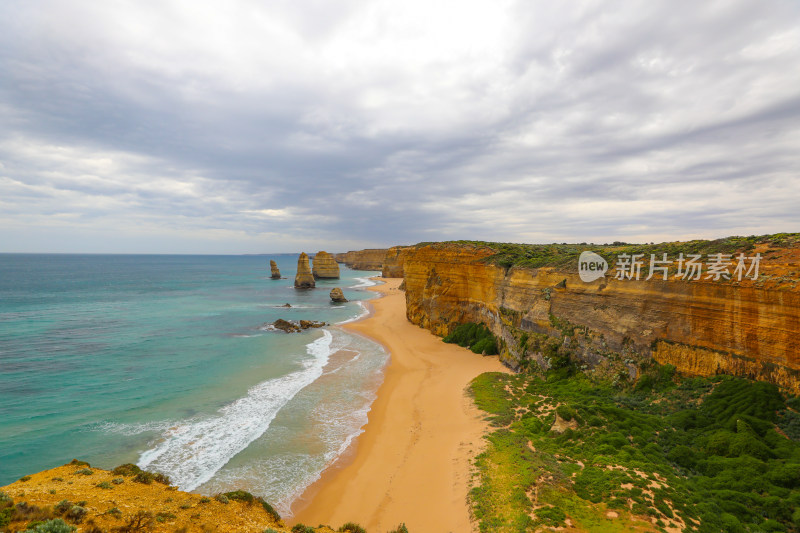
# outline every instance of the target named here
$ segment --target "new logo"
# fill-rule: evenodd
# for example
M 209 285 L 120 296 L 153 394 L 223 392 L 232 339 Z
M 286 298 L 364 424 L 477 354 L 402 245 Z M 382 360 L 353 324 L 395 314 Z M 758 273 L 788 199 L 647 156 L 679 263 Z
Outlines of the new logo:
M 603 277 L 608 270 L 609 267 L 607 261 L 599 255 L 590 251 L 583 251 L 579 258 L 579 275 L 581 280 L 588 283 Z

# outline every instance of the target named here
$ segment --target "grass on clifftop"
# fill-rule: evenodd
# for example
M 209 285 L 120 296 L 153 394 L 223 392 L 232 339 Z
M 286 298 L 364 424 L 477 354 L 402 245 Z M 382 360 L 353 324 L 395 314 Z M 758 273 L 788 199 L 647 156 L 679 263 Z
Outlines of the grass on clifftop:
M 611 264 L 616 255 L 623 253 L 632 254 L 644 254 L 648 259 L 651 253 L 658 255 L 667 253 L 670 258 L 677 257 L 678 253 L 707 255 L 716 253 L 733 254 L 741 252 L 748 253 L 760 244 L 766 244 L 773 248 L 800 247 L 800 233 L 779 233 L 769 235 L 741 237 L 735 236 L 712 240 L 697 240 L 682 242 L 677 242 L 634 244 L 617 241 L 609 244 L 588 243 L 570 244 L 566 243 L 536 244 L 498 243 L 482 241 L 450 241 L 446 243 L 421 243 L 417 245 L 457 244 L 488 248 L 497 252 L 484 260 L 506 268 L 514 266 L 531 268 L 550 267 L 576 267 L 578 257 L 582 251 L 593 251 L 604 257 Z
M 686 531 L 713 532 L 800 531 L 800 417 L 795 410 L 800 406 L 800 398 L 786 400 L 772 384 L 722 376 L 677 380 L 672 368 L 656 367 L 646 374 L 650 377 L 625 390 L 592 381 L 573 365 L 568 373 L 561 368 L 542 374 L 485 374 L 475 379 L 470 387 L 478 406 L 488 413 L 494 430 L 488 437 L 489 446 L 476 460 L 478 485 L 470 492 L 474 512 L 483 532 L 529 532 L 570 525 L 586 531 Z

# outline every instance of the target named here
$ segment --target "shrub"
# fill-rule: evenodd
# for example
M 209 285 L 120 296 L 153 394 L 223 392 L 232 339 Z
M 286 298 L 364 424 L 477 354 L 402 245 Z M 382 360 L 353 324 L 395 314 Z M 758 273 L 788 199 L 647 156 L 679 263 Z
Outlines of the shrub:
M 226 504 L 230 503 L 228 497 L 223 494 L 219 494 L 215 496 L 215 499 L 221 503 Z
M 75 471 L 74 474 L 79 475 L 93 475 L 94 472 L 89 468 L 83 468 Z
M 337 531 L 340 533 L 366 533 L 366 531 L 363 527 L 358 524 L 352 522 L 348 522 L 340 527 Z
M 10 507 L 5 509 L 0 510 L 0 528 L 4 528 L 10 523 L 13 512 L 13 508 Z
M 152 513 L 148 511 L 140 510 L 133 516 L 129 520 L 125 525 L 117 529 L 121 533 L 130 533 L 149 529 L 153 527 L 154 517 Z
M 57 513 L 63 514 L 67 512 L 73 505 L 69 500 L 64 499 L 57 503 L 54 507 Z
M 32 476 L 26 475 L 20 478 L 19 479 L 20 482 L 25 482 L 30 480 Z
M 73 533 L 77 528 L 69 525 L 59 518 L 60 519 L 49 520 L 39 524 L 29 531 L 36 533 Z
M 251 493 L 241 490 L 229 492 L 222 494 L 230 500 L 241 501 L 250 504 L 255 501 L 255 497 Z
M 443 340 L 447 343 L 454 343 L 470 349 L 475 353 L 482 353 L 486 355 L 496 355 L 498 352 L 496 338 L 484 324 L 468 323 L 459 325 L 448 335 Z
M 112 489 L 113 487 L 109 482 L 105 481 L 104 481 L 102 482 L 101 482 L 96 485 L 98 488 L 107 489 Z
M 404 523 L 401 523 L 398 527 L 387 533 L 409 533 L 408 529 Z
M 310 527 L 299 523 L 292 527 L 291 532 L 294 533 L 314 533 L 314 528 Z
M 68 464 L 70 465 L 77 466 L 90 467 L 90 465 L 88 462 L 77 460 L 79 459 L 74 459 Z
M 142 469 L 136 465 L 131 463 L 127 463 L 119 466 L 113 469 L 112 473 L 119 476 L 134 476 L 142 472 Z
M 257 500 L 262 506 L 263 508 L 276 522 L 281 520 L 279 513 L 267 502 L 262 498 L 258 497 Z
M 86 508 L 78 505 L 74 505 L 63 515 L 70 520 L 76 523 L 80 523 L 85 517 L 88 512 Z
M 116 478 L 112 479 L 111 483 L 118 485 L 124 483 L 124 479 L 120 477 L 118 478 Z

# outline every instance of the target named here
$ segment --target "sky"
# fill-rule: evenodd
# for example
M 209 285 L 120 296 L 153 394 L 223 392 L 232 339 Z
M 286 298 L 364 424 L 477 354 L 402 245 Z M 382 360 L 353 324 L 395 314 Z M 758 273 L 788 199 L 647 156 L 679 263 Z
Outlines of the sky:
M 4 0 L 0 5 L 0 252 L 179 253 L 270 253 L 324 250 L 335 251 L 454 239 L 512 242 L 642 242 L 800 231 L 800 2 L 793 0 L 660 1 L 346 0 L 103 0 Z

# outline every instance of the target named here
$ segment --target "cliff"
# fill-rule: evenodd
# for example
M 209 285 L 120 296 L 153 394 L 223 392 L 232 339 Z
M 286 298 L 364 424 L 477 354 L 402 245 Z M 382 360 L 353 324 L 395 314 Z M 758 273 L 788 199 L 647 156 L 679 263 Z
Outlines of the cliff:
M 365 249 L 357 251 L 349 251 L 343 254 L 335 254 L 336 261 L 343 263 L 350 268 L 357 270 L 374 270 L 378 271 L 382 270 L 383 261 L 388 249 Z
M 302 252 L 299 257 L 298 262 L 297 271 L 294 284 L 295 288 L 315 288 L 315 280 L 309 265 L 309 259 L 306 253 Z
M 324 251 L 320 251 L 314 256 L 313 263 L 313 267 L 312 271 L 314 279 L 339 279 L 340 275 L 339 266 L 332 255 Z
M 587 366 L 636 375 L 638 365 L 650 359 L 671 364 L 685 374 L 704 375 L 725 373 L 769 381 L 798 394 L 800 387 L 800 239 L 797 235 L 684 243 L 667 243 L 645 247 L 596 247 L 612 266 L 606 276 L 588 283 L 581 280 L 578 270 L 578 254 L 593 247 L 518 247 L 488 243 L 443 243 L 418 246 L 406 252 L 404 267 L 408 320 L 443 336 L 461 322 L 484 322 L 501 341 L 504 362 L 515 369 L 534 362 L 547 366 L 541 343 L 532 342 L 536 335 L 546 335 L 570 345 Z M 655 252 L 662 249 L 676 255 L 679 251 L 716 253 L 717 248 L 736 256 L 739 249 L 749 257 L 761 254 L 760 272 L 755 279 L 686 280 L 675 278 L 674 266 L 665 282 L 660 273 L 651 279 L 615 279 L 616 255 L 632 252 Z
M 382 263 L 382 277 L 387 278 L 400 278 L 404 277 L 404 271 L 403 267 L 406 256 L 415 248 L 407 246 L 395 246 L 387 250 Z
M 278 267 L 276 262 L 274 260 L 270 260 L 271 278 L 274 279 L 280 279 L 281 275 Z

